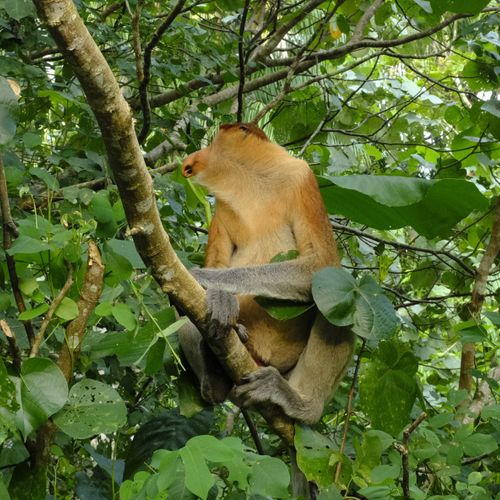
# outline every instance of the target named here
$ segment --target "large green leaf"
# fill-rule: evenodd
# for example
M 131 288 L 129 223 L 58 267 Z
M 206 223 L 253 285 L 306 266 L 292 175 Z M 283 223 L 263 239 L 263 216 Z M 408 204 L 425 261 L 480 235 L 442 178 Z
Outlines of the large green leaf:
M 8 15 L 17 21 L 18 21 L 25 17 L 36 17 L 36 12 L 33 3 L 29 0 L 0 0 L 0 8 L 5 9 Z
M 388 341 L 381 343 L 371 360 L 362 366 L 362 374 L 360 378 L 360 404 L 362 409 L 370 418 L 373 427 L 389 433 L 395 436 L 408 424 L 410 413 L 416 397 L 417 391 L 415 376 L 418 365 L 415 356 L 409 351 L 404 351 L 396 345 Z
M 314 300 L 322 314 L 333 324 L 337 326 L 346 326 L 353 325 L 352 330 L 361 337 L 375 339 L 387 337 L 393 334 L 399 322 L 393 306 L 377 284 L 370 276 L 364 276 L 357 282 L 346 270 L 335 268 L 326 268 L 316 273 L 313 278 L 312 291 Z
M 105 356 L 116 355 L 122 366 L 128 366 L 141 361 L 147 355 L 148 349 L 152 348 L 159 335 L 175 321 L 175 313 L 173 309 L 169 307 L 156 314 L 153 319 L 149 321 L 135 332 L 110 332 L 105 335 L 99 334 L 88 336 L 84 342 L 84 346 L 91 349 L 90 356 L 92 360 L 97 360 Z M 114 312 L 113 307 L 109 311 Z
M 290 481 L 290 475 L 287 465 L 277 458 L 268 456 L 258 457 L 256 462 L 252 465 L 251 473 L 249 478 L 250 490 L 250 494 L 255 495 L 260 495 L 264 497 L 275 498 L 288 498 L 288 489 Z
M 127 410 L 124 402 L 116 390 L 104 383 L 90 379 L 84 379 L 73 386 L 70 391 L 68 404 L 54 417 L 55 424 L 67 434 L 76 439 L 85 439 L 100 433 L 110 433 L 117 430 L 126 423 Z
M 215 483 L 215 478 L 209 469 L 203 454 L 202 450 L 197 447 L 186 446 L 179 450 L 180 455 L 185 467 L 186 475 L 185 482 L 188 489 L 198 497 L 204 500 L 207 498 L 209 490 Z
M 394 229 L 410 225 L 420 234 L 428 238 L 433 238 L 447 233 L 461 220 L 474 210 L 484 211 L 488 206 L 487 200 L 471 182 L 458 179 L 427 180 L 392 176 L 369 176 L 354 175 L 350 176 L 321 178 L 319 180 L 323 198 L 329 212 L 342 214 L 357 222 L 378 229 Z
M 43 358 L 32 358 L 24 361 L 21 368 L 21 384 L 20 389 L 23 418 L 33 429 L 37 428 L 51 416 L 62 408 L 68 399 L 68 388 L 66 380 L 60 369 L 54 362 L 49 359 Z
M 447 11 L 458 13 L 469 14 L 476 14 L 480 12 L 491 0 L 476 0 L 472 1 L 468 0 L 429 0 L 432 6 L 433 12 L 440 13 Z
M 325 488 L 331 484 L 335 471 L 335 466 L 331 460 L 332 454 L 337 451 L 337 447 L 331 440 L 308 427 L 297 425 L 295 427 L 295 446 L 297 454 L 297 464 L 305 475 L 308 480 L 316 482 L 321 488 Z
M 54 250 L 53 246 L 43 241 L 38 240 L 29 236 L 22 235 L 15 240 L 12 246 L 8 251 L 9 255 L 24 254 L 32 254 L 41 252 L 46 251 Z

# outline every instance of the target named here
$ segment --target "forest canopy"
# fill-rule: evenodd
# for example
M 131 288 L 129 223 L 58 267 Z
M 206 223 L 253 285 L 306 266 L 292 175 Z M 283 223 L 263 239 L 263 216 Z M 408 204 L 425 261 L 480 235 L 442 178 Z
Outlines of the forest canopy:
M 0 189 L 2 232 L 0 258 L 0 498 L 97 498 L 293 498 L 287 444 L 295 444 L 298 465 L 308 480 L 317 484 L 319 498 L 491 499 L 499 494 L 498 446 L 500 411 L 498 402 L 499 258 L 500 249 L 498 51 L 499 3 L 487 0 L 280 0 L 179 0 L 159 3 L 148 0 L 0 0 Z M 179 350 L 177 332 L 184 321 L 173 306 L 199 325 L 205 317 L 204 292 L 186 270 L 202 264 L 214 199 L 199 186 L 183 178 L 178 167 L 184 157 L 210 143 L 222 123 L 252 122 L 290 153 L 307 161 L 315 174 L 342 257 L 342 269 L 324 269 L 313 280 L 314 303 L 332 324 L 351 327 L 358 337 L 354 361 L 319 423 L 311 428 L 293 424 L 281 415 L 252 412 L 253 425 L 231 402 L 210 408 L 203 403 Z M 226 368 L 235 381 L 254 364 L 234 335 L 219 349 L 236 353 Z M 303 313 L 295 304 L 263 303 L 269 314 L 282 320 Z

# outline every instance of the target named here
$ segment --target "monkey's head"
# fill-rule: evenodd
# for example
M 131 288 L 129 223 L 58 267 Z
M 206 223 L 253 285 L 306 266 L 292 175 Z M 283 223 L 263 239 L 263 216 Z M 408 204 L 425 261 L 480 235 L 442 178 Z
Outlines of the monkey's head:
M 255 153 L 256 143 L 269 142 L 268 136 L 258 127 L 249 123 L 235 123 L 221 125 L 218 133 L 210 145 L 189 155 L 182 163 L 182 175 L 187 178 L 196 177 L 199 183 L 209 188 L 218 177 L 228 173 L 232 165 L 245 166 L 248 161 Z

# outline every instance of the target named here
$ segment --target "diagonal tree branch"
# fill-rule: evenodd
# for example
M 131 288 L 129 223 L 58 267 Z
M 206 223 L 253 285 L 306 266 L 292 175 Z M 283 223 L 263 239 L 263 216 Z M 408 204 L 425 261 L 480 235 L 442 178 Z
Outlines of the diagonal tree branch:
M 164 292 L 169 294 L 173 302 L 182 309 L 199 328 L 202 333 L 206 331 L 206 308 L 204 291 L 182 264 L 175 253 L 163 228 L 155 200 L 152 181 L 145 164 L 134 129 L 131 111 L 108 64 L 89 33 L 72 2 L 68 0 L 34 0 L 40 17 L 45 21 L 53 37 L 64 56 L 67 63 L 73 70 L 79 80 L 100 127 L 110 167 L 113 172 L 120 195 L 122 199 L 130 229 L 129 234 L 133 237 L 137 250 Z M 211 348 L 236 384 L 244 376 L 257 368 L 256 363 L 242 344 L 235 331 L 231 331 L 229 335 L 216 345 L 208 339 Z M 291 421 L 275 408 L 265 408 L 262 412 L 278 434 L 289 444 L 293 443 L 294 428 Z

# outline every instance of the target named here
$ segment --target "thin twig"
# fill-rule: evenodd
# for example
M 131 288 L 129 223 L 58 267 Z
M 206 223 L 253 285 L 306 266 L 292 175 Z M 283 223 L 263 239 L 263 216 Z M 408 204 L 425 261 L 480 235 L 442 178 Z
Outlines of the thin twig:
M 150 41 L 147 45 L 144 51 L 143 77 L 140 81 L 139 94 L 143 117 L 143 125 L 138 137 L 139 143 L 142 144 L 146 138 L 149 132 L 151 121 L 151 108 L 148 95 L 148 87 L 151 76 L 151 65 L 152 53 L 154 49 L 158 44 L 162 36 L 182 10 L 186 0 L 179 0 L 167 17 L 158 28 Z
M 259 436 L 254 422 L 249 413 L 246 409 L 241 408 L 241 412 L 250 431 L 253 440 L 257 450 L 259 454 L 264 455 L 265 453 Z
M 26 311 L 26 306 L 19 285 L 19 280 L 16 268 L 15 258 L 6 251 L 12 246 L 12 239 L 18 236 L 17 228 L 12 218 L 9 201 L 8 191 L 3 161 L 0 155 L 0 208 L 2 217 L 3 235 L 3 248 L 5 252 L 5 256 L 10 282 L 17 308 L 20 313 Z M 28 320 L 22 322 L 26 332 L 29 343 L 32 344 L 34 339 L 34 332 L 32 323 Z
M 245 82 L 245 72 L 246 60 L 244 44 L 244 36 L 249 5 L 249 0 L 245 0 L 244 7 L 242 13 L 239 31 L 238 46 L 239 68 L 239 81 L 237 99 L 238 106 L 237 111 L 237 122 L 243 122 L 243 94 Z
M 124 7 L 125 2 L 123 1 L 119 1 L 107 6 L 102 12 L 100 17 L 103 22 L 108 16 Z
M 442 250 L 435 250 L 426 248 L 418 247 L 384 239 L 344 225 L 331 221 L 331 224 L 334 229 L 341 230 L 360 237 L 363 237 L 398 248 L 414 252 L 427 253 L 437 256 L 442 254 L 455 262 L 466 271 L 468 275 L 473 276 L 475 275 L 475 271 L 468 266 L 457 257 L 450 252 Z
M 367 26 L 371 19 L 375 14 L 377 10 L 383 2 L 383 0 L 375 0 L 372 5 L 366 9 L 355 27 L 353 35 L 351 39 L 350 43 L 356 42 L 362 39 L 364 32 Z
M 364 39 L 354 43 L 350 41 L 344 45 L 325 51 L 312 52 L 306 55 L 298 67 L 297 72 L 305 71 L 323 61 L 337 59 L 363 48 L 388 48 L 400 46 L 424 38 L 441 30 L 460 19 L 472 16 L 468 14 L 457 14 L 430 28 L 407 36 L 390 40 L 380 40 Z M 185 83 L 181 89 L 171 90 L 150 99 L 150 107 L 158 107 L 175 101 L 188 95 L 192 92 L 207 86 L 224 84 L 224 74 L 214 74 L 205 76 L 203 80 L 197 78 Z M 288 74 L 288 69 L 283 69 L 255 79 L 245 84 L 245 93 L 286 78 Z M 258 58 L 266 57 L 264 61 L 267 68 L 278 67 L 289 67 L 295 60 L 295 56 L 278 59 L 267 58 L 266 50 L 258 50 Z M 256 64 L 246 69 L 246 77 L 262 69 Z M 229 96 L 221 97 L 222 101 L 237 94 L 230 91 Z M 133 108 L 137 108 L 137 103 L 131 102 Z M 204 101 L 209 101 L 212 96 L 208 96 Z M 217 93 L 222 95 L 227 89 Z M 256 52 L 249 58 L 256 57 Z
M 409 464 L 409 440 L 411 435 L 420 424 L 427 418 L 427 414 L 424 411 L 418 418 L 403 431 L 403 443 L 394 443 L 394 447 L 399 451 L 402 457 L 402 463 L 403 475 L 402 482 L 403 496 L 405 500 L 410 500 Z
M 347 407 L 344 416 L 344 425 L 342 438 L 341 443 L 339 450 L 339 454 L 343 454 L 346 445 L 349 426 L 350 418 L 352 414 L 352 405 L 355 394 L 358 375 L 361 362 L 362 354 L 366 343 L 366 339 L 363 339 L 356 363 L 352 382 L 348 397 Z M 334 483 L 338 484 L 340 477 L 342 466 L 342 462 L 340 459 L 336 468 Z
M 49 308 L 41 325 L 38 333 L 35 337 L 30 353 L 30 358 L 36 357 L 39 351 L 40 347 L 45 335 L 46 331 L 53 316 L 55 312 L 61 303 L 63 299 L 66 295 L 73 283 L 73 270 L 72 266 L 68 266 L 68 272 L 65 284 L 61 289 L 53 301 Z
M 133 12 L 132 17 L 132 44 L 135 58 L 137 78 L 140 83 L 144 80 L 144 66 L 142 56 L 142 52 L 140 34 L 140 23 L 142 8 L 145 0 L 138 0 L 135 12 Z

